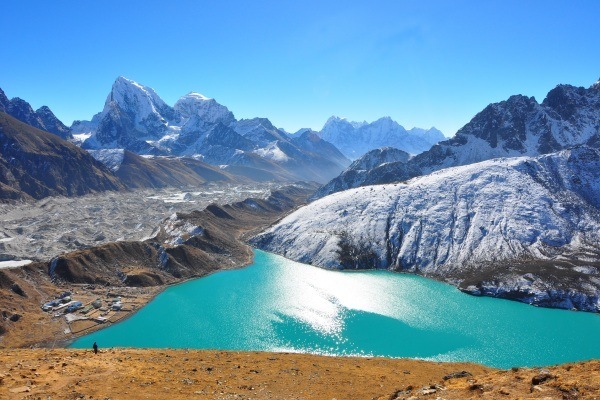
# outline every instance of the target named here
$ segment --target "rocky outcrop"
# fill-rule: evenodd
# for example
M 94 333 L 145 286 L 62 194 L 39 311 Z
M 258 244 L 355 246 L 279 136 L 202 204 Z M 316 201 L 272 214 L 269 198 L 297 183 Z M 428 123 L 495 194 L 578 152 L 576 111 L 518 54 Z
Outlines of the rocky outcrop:
M 329 193 L 333 193 L 356 187 L 364 186 L 368 179 L 373 176 L 377 176 L 381 177 L 384 173 L 383 171 L 392 163 L 406 163 L 410 159 L 410 155 L 404 151 L 389 147 L 385 147 L 379 149 L 371 150 L 362 157 L 355 161 L 345 170 L 338 176 L 327 183 L 316 191 L 312 198 L 317 199 Z

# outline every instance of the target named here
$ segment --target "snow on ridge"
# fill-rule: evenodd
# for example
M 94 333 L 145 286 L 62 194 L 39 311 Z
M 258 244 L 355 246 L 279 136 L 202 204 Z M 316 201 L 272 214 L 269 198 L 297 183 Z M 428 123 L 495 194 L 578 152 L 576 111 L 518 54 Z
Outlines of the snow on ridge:
M 427 129 L 415 128 L 408 130 L 388 116 L 383 117 L 370 123 L 365 122 L 359 123 L 335 116 L 331 116 L 327 121 L 319 133 L 320 137 L 335 145 L 344 155 L 352 160 L 357 159 L 369 151 L 374 149 L 388 146 L 397 148 L 412 154 L 418 154 L 429 149 L 434 144 L 445 139 L 444 135 L 438 130 L 434 128 Z
M 122 164 L 124 157 L 124 149 L 100 149 L 96 150 L 86 150 L 98 161 L 99 161 L 107 167 L 113 172 L 117 172 Z
M 182 97 L 184 97 L 193 98 L 199 100 L 205 101 L 212 100 L 212 98 L 207 97 L 202 94 L 195 92 L 190 92 L 186 95 Z
M 199 124 L 210 123 L 215 123 L 220 121 L 227 125 L 231 123 L 234 119 L 233 115 L 226 106 L 220 104 L 213 99 L 204 96 L 198 93 L 192 92 L 183 96 L 175 103 L 174 108 L 182 117 L 189 119 L 182 125 L 182 129 L 192 129 Z
M 273 142 L 263 148 L 259 148 L 254 150 L 253 152 L 264 158 L 279 162 L 285 162 L 289 161 L 289 157 L 277 146 L 277 142 Z
M 493 273 L 498 265 L 520 265 L 520 260 L 566 260 L 586 253 L 594 263 L 599 263 L 600 244 L 600 149 L 580 148 L 540 157 L 525 157 L 491 160 L 465 166 L 449 168 L 425 176 L 414 178 L 406 183 L 366 186 L 332 194 L 299 209 L 253 240 L 259 248 L 277 253 L 294 260 L 328 268 L 385 268 L 412 272 L 460 282 L 470 270 Z M 500 286 L 508 280 L 491 277 Z

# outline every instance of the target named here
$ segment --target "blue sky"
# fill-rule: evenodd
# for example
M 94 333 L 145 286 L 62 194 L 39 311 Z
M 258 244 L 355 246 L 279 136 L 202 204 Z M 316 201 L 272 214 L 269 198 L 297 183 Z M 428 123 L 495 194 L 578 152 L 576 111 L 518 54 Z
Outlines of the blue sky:
M 336 115 L 363 121 L 389 115 L 407 128 L 436 126 L 450 137 L 486 105 L 519 94 L 534 96 L 539 101 L 559 82 L 588 87 L 600 77 L 600 30 L 596 19 L 600 13 L 600 0 L 461 1 L 375 1 L 196 1 L 188 0 L 154 1 L 91 0 L 31 1 L 2 1 L 0 34 L 3 39 L 0 61 L 0 86 L 9 97 L 21 97 L 35 106 L 48 105 L 67 126 L 75 119 L 88 119 L 101 109 L 115 77 L 124 76 L 154 88 L 169 105 L 190 91 L 197 91 L 226 105 L 238 118 L 267 117 L 276 125 L 292 132 L 304 126 L 319 130 L 329 116 Z

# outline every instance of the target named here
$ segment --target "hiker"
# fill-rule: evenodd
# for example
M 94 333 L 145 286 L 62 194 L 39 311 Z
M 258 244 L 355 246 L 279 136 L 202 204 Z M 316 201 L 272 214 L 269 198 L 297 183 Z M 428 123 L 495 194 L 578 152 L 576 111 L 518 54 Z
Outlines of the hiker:
M 98 346 L 96 342 L 94 342 L 92 348 L 93 346 L 93 350 L 96 355 L 98 352 Z

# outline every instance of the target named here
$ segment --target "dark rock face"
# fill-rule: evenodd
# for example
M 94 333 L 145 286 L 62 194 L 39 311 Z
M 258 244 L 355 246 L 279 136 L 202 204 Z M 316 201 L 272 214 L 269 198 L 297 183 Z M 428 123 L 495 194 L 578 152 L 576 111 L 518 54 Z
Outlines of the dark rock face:
M 17 97 L 10 100 L 0 88 L 0 112 L 6 113 L 19 120 L 34 127 L 54 134 L 64 139 L 71 139 L 70 129 L 63 124 L 52 112 L 47 106 L 42 106 L 35 112 L 30 104 L 24 100 Z
M 557 377 L 555 376 L 550 374 L 549 371 L 545 370 L 532 378 L 532 385 L 538 385 L 547 381 L 551 379 L 555 379 Z
M 34 128 L 4 113 L 0 113 L 0 147 L 2 151 L 0 155 L 0 200 L 30 198 L 39 199 L 47 196 L 56 195 L 72 196 L 107 190 L 118 190 L 123 188 L 116 177 L 100 163 L 95 160 L 86 152 L 54 135 Z
M 407 152 L 389 147 L 369 151 L 362 157 L 355 161 L 337 177 L 332 180 L 322 187 L 314 194 L 313 198 L 316 199 L 328 194 L 355 187 L 361 186 L 367 184 L 372 181 L 376 181 L 382 183 L 394 182 L 397 176 L 396 170 L 399 168 L 399 165 L 404 164 L 409 160 L 410 156 Z M 386 171 L 391 163 L 392 174 L 390 174 Z
M 16 322 L 20 320 L 22 316 L 19 314 L 14 314 L 9 317 L 9 321 Z
M 500 157 L 532 156 L 547 154 L 580 145 L 598 146 L 600 142 L 600 85 L 596 84 L 587 89 L 562 84 L 549 92 L 545 100 L 540 104 L 532 97 L 516 95 L 502 102 L 491 104 L 479 113 L 452 138 L 434 145 L 431 149 L 416 156 L 407 162 L 397 162 L 388 164 L 382 169 L 375 168 L 366 172 L 367 178 L 356 180 L 350 185 L 332 181 L 323 189 L 319 190 L 319 197 L 352 187 L 401 181 L 449 167 L 465 165 Z
M 7 113 L 7 112 L 9 105 L 9 100 L 2 89 L 0 87 L 0 112 L 4 112 Z
M 17 283 L 13 283 L 15 284 L 11 285 L 11 289 L 12 291 L 20 296 L 25 297 L 27 297 L 26 293 L 23 290 Z
M 43 106 L 36 111 L 37 115 L 40 119 L 45 129 L 44 130 L 54 134 L 64 139 L 68 139 L 72 137 L 71 133 L 69 128 L 62 123 L 52 112 L 47 106 Z
M 19 120 L 37 128 L 43 130 L 43 123 L 42 121 L 32 108 L 29 103 L 22 99 L 16 97 L 11 99 L 8 107 L 8 114 Z

